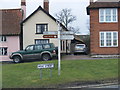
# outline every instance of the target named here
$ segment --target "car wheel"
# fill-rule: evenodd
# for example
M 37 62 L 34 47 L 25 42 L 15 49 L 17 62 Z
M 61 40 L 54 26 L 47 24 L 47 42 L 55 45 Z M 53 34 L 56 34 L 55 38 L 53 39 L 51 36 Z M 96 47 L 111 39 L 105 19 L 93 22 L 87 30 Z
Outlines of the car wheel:
M 77 53 L 74 53 L 74 55 L 77 55 Z
M 21 62 L 21 58 L 18 56 L 14 56 L 13 60 L 15 64 L 16 63 L 20 63 Z
M 47 61 L 51 59 L 51 56 L 48 54 L 43 54 L 42 56 L 42 60 L 45 61 Z

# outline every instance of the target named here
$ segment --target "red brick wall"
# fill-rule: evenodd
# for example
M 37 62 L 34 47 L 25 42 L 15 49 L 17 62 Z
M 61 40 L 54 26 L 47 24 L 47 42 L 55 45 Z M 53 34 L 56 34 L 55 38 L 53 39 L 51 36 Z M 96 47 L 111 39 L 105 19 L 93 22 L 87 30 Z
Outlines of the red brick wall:
M 118 40 L 118 45 L 119 43 L 118 48 L 119 54 L 120 56 L 120 10 L 119 8 L 118 13 L 119 17 L 118 18 L 119 23 L 117 24 L 119 24 L 118 27 L 119 32 L 118 35 L 119 33 L 118 37 L 119 39 Z
M 99 32 L 102 31 L 118 31 L 118 26 L 120 27 L 118 24 L 119 23 L 99 23 L 99 9 L 91 9 L 90 12 L 90 35 L 91 33 L 90 40 L 90 48 L 91 54 L 118 54 L 118 47 L 100 47 L 100 38 L 99 35 L 100 37 Z M 120 34 L 119 37 L 120 39 Z M 119 43 L 120 45 L 120 40 Z

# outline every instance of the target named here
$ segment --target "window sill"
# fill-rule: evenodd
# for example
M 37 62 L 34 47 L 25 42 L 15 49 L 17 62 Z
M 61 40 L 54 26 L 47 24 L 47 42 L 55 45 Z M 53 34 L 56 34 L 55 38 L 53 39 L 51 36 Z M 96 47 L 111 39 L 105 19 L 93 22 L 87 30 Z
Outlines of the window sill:
M 118 48 L 118 46 L 100 46 L 100 48 Z
M 0 43 L 6 43 L 8 41 L 0 41 Z
M 42 33 L 34 33 L 37 34 L 44 34 Z
M 4 57 L 9 55 L 0 55 L 0 57 Z
M 119 23 L 117 21 L 115 22 L 99 22 L 100 24 L 109 23 L 107 24 L 112 23 Z

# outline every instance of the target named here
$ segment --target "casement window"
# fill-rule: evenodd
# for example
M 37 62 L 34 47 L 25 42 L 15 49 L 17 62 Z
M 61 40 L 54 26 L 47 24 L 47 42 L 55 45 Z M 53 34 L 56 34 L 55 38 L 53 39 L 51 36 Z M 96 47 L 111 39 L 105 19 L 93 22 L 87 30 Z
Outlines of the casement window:
M 35 44 L 44 44 L 49 43 L 49 39 L 35 39 Z
M 100 47 L 118 47 L 118 32 L 114 31 L 115 32 L 100 32 Z
M 106 9 L 99 9 L 99 22 L 118 22 L 118 9 L 116 8 L 110 8 Z
M 36 24 L 36 34 L 43 34 L 44 31 L 48 31 L 48 24 Z
M 7 47 L 0 47 L 0 56 L 4 56 L 7 55 Z
M 0 36 L 0 42 L 6 42 L 6 36 Z

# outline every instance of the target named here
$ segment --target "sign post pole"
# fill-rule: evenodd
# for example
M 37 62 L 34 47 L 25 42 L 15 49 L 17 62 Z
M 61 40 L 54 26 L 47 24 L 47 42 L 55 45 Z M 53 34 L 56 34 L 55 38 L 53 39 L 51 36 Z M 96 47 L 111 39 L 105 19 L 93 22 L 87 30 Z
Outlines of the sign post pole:
M 61 62 L 60 58 L 61 60 L 60 50 L 61 52 L 61 44 L 60 39 L 61 41 L 60 36 L 60 23 L 58 21 L 58 45 L 59 43 L 58 48 L 58 75 L 60 75 L 61 65 L 60 61 Z
M 50 67 L 50 77 L 52 77 L 52 69 Z
M 42 79 L 42 69 L 40 69 L 40 79 Z

